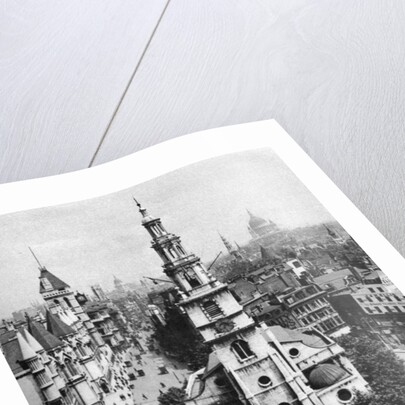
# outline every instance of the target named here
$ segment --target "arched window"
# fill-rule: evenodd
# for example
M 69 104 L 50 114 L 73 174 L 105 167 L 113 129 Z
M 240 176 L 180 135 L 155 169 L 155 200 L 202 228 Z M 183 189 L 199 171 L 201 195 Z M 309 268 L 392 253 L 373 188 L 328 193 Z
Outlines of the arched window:
M 201 285 L 201 283 L 198 278 L 194 271 L 190 269 L 184 272 L 184 276 L 185 280 L 189 283 L 192 288 L 193 288 L 197 287 Z
M 72 308 L 72 306 L 69 299 L 66 297 L 63 298 L 66 303 L 68 307 Z
M 74 364 L 73 364 L 71 360 L 67 359 L 66 358 L 64 365 L 65 363 L 65 372 L 66 370 L 69 376 L 72 377 L 78 375 L 79 373 L 77 369 Z
M 231 347 L 240 359 L 243 360 L 248 358 L 252 356 L 254 356 L 254 354 L 251 350 L 247 342 L 243 340 L 235 340 L 231 345 Z
M 183 246 L 178 245 L 177 248 L 179 252 L 181 255 L 185 255 L 186 254 L 183 248 L 181 247 Z
M 81 344 L 78 344 L 77 346 L 77 350 L 81 357 L 86 357 L 87 355 L 87 354 L 84 348 Z
M 207 300 L 209 301 L 205 301 L 202 305 L 203 308 L 205 313 L 209 316 L 208 317 L 212 319 L 223 316 L 223 314 L 220 307 L 219 306 L 216 302 L 212 300 Z
M 168 250 L 169 253 L 172 258 L 176 258 L 178 257 L 178 253 L 176 251 L 173 247 L 170 247 Z

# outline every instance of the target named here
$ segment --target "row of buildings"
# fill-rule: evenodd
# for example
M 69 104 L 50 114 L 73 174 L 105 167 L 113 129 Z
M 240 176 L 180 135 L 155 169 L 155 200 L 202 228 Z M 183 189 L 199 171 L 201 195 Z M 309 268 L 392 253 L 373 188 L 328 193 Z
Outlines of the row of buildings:
M 248 258 L 247 250 L 233 247 L 222 238 L 229 251 L 231 264 L 245 270 L 242 277 L 222 282 L 207 270 L 199 258 L 185 249 L 179 237 L 167 231 L 159 218 L 155 218 L 137 202 L 142 218 L 142 224 L 152 239 L 152 247 L 163 261 L 163 271 L 176 286 L 177 306 L 212 351 L 206 366 L 192 375 L 186 387 L 187 403 L 205 405 L 220 403 L 245 404 L 304 405 L 349 404 L 353 402 L 357 392 L 368 392 L 369 386 L 346 356 L 343 350 L 332 337 L 349 331 L 348 327 L 327 299 L 327 292 L 311 281 L 312 275 L 305 270 L 301 261 L 294 259 L 288 266 L 275 256 L 256 273 L 249 272 L 255 259 Z M 249 230 L 256 245 L 270 245 L 273 252 L 276 240 L 281 245 L 292 244 L 293 239 L 268 221 L 263 221 L 250 214 Z M 164 322 L 164 313 L 159 313 L 158 305 L 153 306 L 153 319 L 157 322 Z
M 260 322 L 264 322 L 268 325 L 279 325 L 292 328 L 314 327 L 333 338 L 351 331 L 372 334 L 405 361 L 405 297 L 350 236 L 329 226 L 320 227 L 314 235 L 292 236 L 281 230 L 272 223 L 257 217 L 251 217 L 249 229 L 253 237 L 249 247 L 241 249 L 224 242 L 229 254 L 225 267 L 231 275 L 227 280 L 231 289 L 239 302 L 249 314 Z M 231 271 L 236 262 L 245 263 L 244 271 L 235 275 Z
M 44 301 L 44 310 L 30 316 L 27 313 L 24 320 L 19 317 L 14 322 L 4 321 L 0 328 L 0 341 L 2 351 L 11 369 L 30 405 L 129 405 L 133 404 L 130 382 L 125 361 L 125 349 L 128 340 L 122 335 L 127 332 L 126 321 L 117 308 L 107 298 L 99 286 L 94 286 L 95 299 L 90 300 L 83 294 L 75 294 L 69 285 L 49 271 L 38 262 L 40 273 L 40 293 Z

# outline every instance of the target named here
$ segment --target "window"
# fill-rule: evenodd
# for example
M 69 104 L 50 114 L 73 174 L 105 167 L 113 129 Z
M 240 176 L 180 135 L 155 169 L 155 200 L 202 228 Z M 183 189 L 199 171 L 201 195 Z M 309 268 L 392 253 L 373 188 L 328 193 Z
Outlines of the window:
M 343 320 L 337 315 L 338 316 L 333 317 L 333 319 L 337 325 L 343 324 Z
M 70 376 L 68 377 L 72 377 L 78 375 L 79 373 L 74 364 L 69 360 L 65 360 L 65 366 L 67 371 Z
M 384 292 L 384 289 L 381 287 L 377 287 L 377 290 L 381 292 Z
M 345 403 L 347 403 L 351 401 L 353 397 L 353 396 L 352 392 L 349 389 L 343 388 L 339 390 L 338 389 L 337 396 L 340 402 Z
M 297 300 L 300 300 L 305 298 L 305 296 L 304 292 L 300 291 L 302 292 L 298 292 L 295 296 Z
M 300 354 L 300 353 L 299 349 L 298 349 L 294 347 L 290 349 L 289 352 L 290 357 L 295 358 L 299 356 Z
M 244 360 L 249 358 L 250 357 L 254 356 L 254 354 L 251 350 L 247 342 L 242 340 L 235 340 L 231 345 L 231 349 L 236 353 L 239 358 L 239 359 Z
M 81 357 L 86 357 L 87 355 L 87 354 L 82 346 L 83 345 L 78 344 L 77 346 L 77 350 Z
M 267 375 L 263 375 L 258 378 L 258 382 L 259 386 L 263 387 L 264 388 L 268 387 L 272 384 L 271 380 Z
M 204 311 L 211 319 L 219 317 L 221 317 L 223 314 L 219 306 L 216 302 L 212 300 L 208 300 L 202 304 Z
M 382 313 L 382 311 L 380 307 L 376 306 L 375 309 L 377 312 Z
M 292 263 L 295 268 L 297 268 L 301 267 L 301 264 L 297 261 L 295 261 Z
M 373 293 L 375 292 L 374 288 L 369 288 L 369 291 Z
M 390 307 L 386 306 L 383 307 L 385 308 L 387 312 L 392 312 L 392 309 Z
M 161 227 L 157 224 L 155 224 L 154 227 L 153 227 L 157 235 L 162 235 L 162 231 Z
M 168 250 L 168 252 L 172 258 L 176 258 L 178 257 L 178 253 L 176 251 L 173 247 L 170 247 Z
M 373 312 L 372 308 L 368 307 L 365 307 L 365 310 L 369 313 L 373 313 Z
M 63 298 L 69 308 L 73 307 L 72 306 L 68 298 L 66 297 Z
M 399 312 L 401 312 L 401 310 L 398 306 L 394 306 L 395 310 Z
M 184 272 L 184 276 L 185 280 L 189 283 L 192 288 L 194 288 L 200 286 L 201 284 L 195 272 L 191 269 L 188 270 Z

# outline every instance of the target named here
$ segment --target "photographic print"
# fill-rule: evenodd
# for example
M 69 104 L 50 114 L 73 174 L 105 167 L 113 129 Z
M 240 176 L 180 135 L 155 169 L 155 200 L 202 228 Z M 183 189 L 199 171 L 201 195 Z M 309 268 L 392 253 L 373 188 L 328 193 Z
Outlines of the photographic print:
M 121 191 L 87 200 L 7 214 L 0 217 L 1 310 L 0 341 L 3 355 L 30 405 L 128 405 L 139 404 L 162 405 L 362 405 L 405 405 L 405 297 L 347 230 L 336 220 L 271 148 L 260 148 L 221 156 L 197 162 Z

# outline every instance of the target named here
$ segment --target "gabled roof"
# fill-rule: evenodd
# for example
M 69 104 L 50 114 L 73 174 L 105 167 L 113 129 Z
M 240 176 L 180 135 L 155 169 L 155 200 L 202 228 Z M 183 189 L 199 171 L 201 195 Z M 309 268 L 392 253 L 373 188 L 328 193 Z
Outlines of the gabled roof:
M 40 352 L 44 351 L 44 349 L 34 337 L 23 327 L 19 329 L 19 331 L 30 346 L 36 353 L 40 353 Z
M 37 355 L 33 349 L 24 338 L 20 332 L 17 332 L 16 334 L 18 342 L 19 343 L 22 356 L 22 360 L 25 361 L 34 359 L 38 356 Z
M 59 338 L 74 334 L 75 334 L 75 330 L 61 320 L 58 316 L 54 315 L 48 311 L 46 312 L 47 330 L 54 335 Z
M 22 358 L 22 354 L 20 346 L 16 336 L 14 333 L 14 337 L 7 341 L 2 344 L 2 350 L 7 362 L 11 369 L 14 375 L 18 375 L 20 373 L 24 371 L 24 369 L 21 364 Z
M 222 367 L 222 364 L 215 353 L 211 353 L 208 358 L 208 361 L 204 371 L 203 377 L 202 375 L 201 379 L 203 380 L 206 378 L 219 368 Z
M 28 331 L 43 348 L 47 351 L 52 350 L 63 345 L 63 342 L 47 330 L 39 323 L 35 321 L 28 320 Z
M 46 278 L 49 282 L 54 290 L 60 290 L 70 288 L 70 286 L 66 283 L 47 270 L 44 266 L 40 268 L 41 271 L 39 279 Z M 40 283 L 40 293 L 43 293 L 49 291 L 42 285 L 44 284 Z

